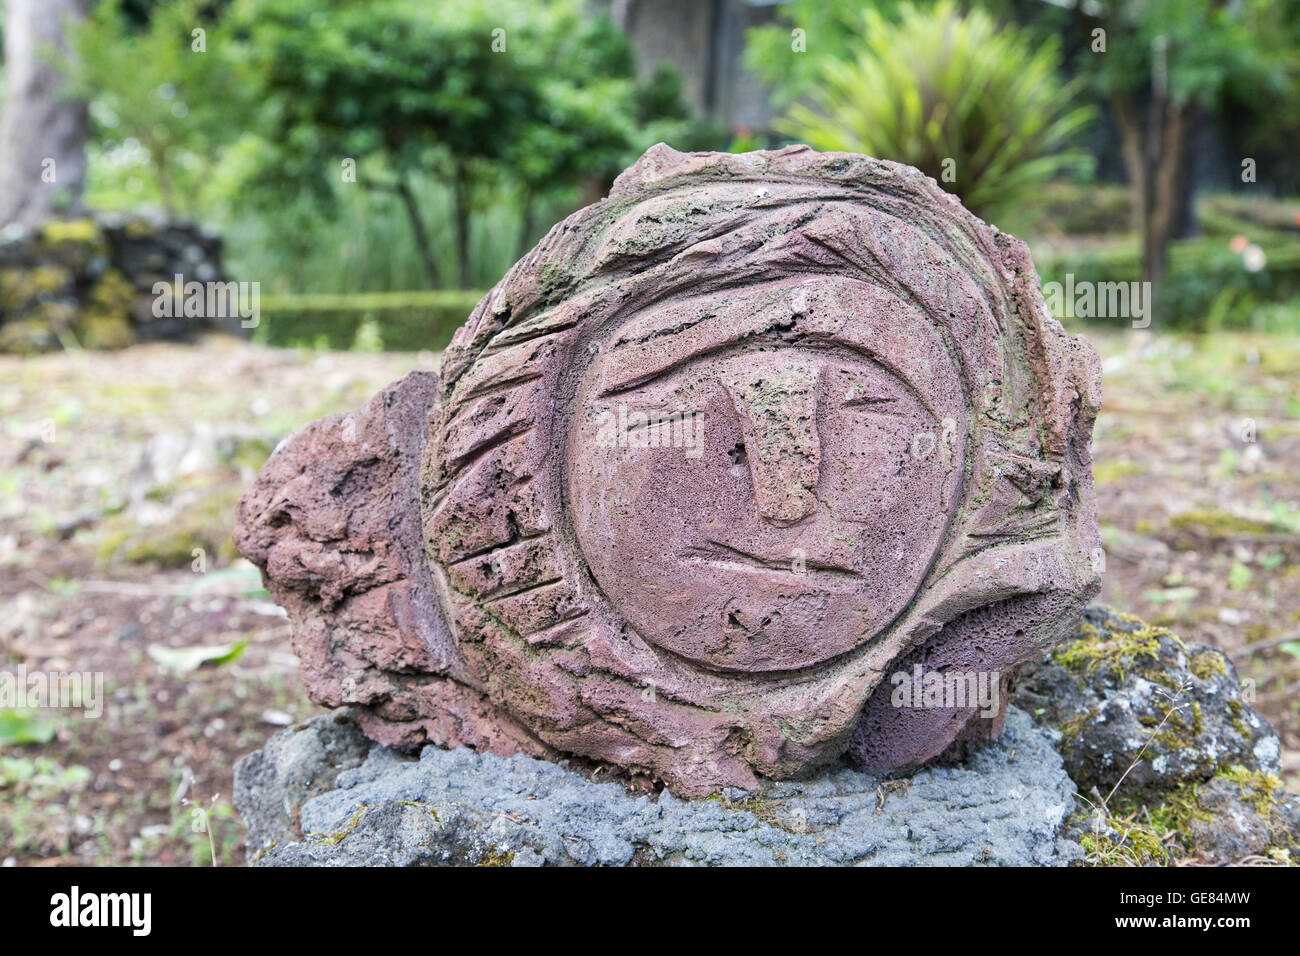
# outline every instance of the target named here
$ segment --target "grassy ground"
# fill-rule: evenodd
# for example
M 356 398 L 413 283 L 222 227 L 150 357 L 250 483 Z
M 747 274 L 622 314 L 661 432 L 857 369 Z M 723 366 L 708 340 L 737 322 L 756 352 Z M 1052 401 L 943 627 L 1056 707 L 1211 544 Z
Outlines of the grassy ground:
M 1293 789 L 1300 780 L 1300 341 L 1293 337 L 1242 334 L 1193 337 L 1088 332 L 1104 358 L 1104 403 L 1093 443 L 1101 525 L 1108 558 L 1102 600 L 1174 630 L 1188 640 L 1220 646 L 1233 656 L 1242 677 L 1255 682 L 1256 708 L 1277 726 L 1283 738 L 1285 776 Z
M 101 720 L 63 715 L 50 742 L 0 747 L 0 857 L 27 863 L 197 863 L 242 861 L 242 832 L 229 806 L 232 763 L 281 725 L 313 712 L 299 684 L 285 619 L 261 590 L 256 570 L 235 558 L 229 536 L 235 499 L 278 439 L 310 418 L 357 407 L 379 388 L 420 364 L 420 357 L 353 353 L 299 354 L 213 339 L 200 346 L 142 346 L 118 353 L 55 354 L 28 360 L 0 359 L 0 399 L 5 427 L 0 443 L 0 607 L 0 641 L 9 663 L 25 663 L 30 671 L 103 671 L 105 706 Z M 193 667 L 166 651 L 196 646 L 238 654 L 226 663 Z M 7 738 L 42 737 L 51 728 L 9 725 Z
M 97 721 L 64 711 L 30 720 L 0 714 L 0 860 L 22 864 L 191 863 L 242 863 L 241 829 L 229 805 L 233 761 L 283 725 L 313 711 L 299 685 L 285 621 L 248 565 L 235 561 L 228 538 L 234 501 L 274 443 L 298 425 L 321 415 L 357 407 L 382 386 L 410 369 L 432 364 L 432 356 L 277 351 L 214 338 L 198 346 L 142 346 L 118 353 L 55 354 L 29 360 L 0 358 L 0 643 L 6 662 L 36 671 L 96 671 L 104 673 L 104 713 Z M 1199 338 L 1090 332 L 1106 360 L 1106 403 L 1094 444 L 1102 524 L 1109 555 L 1104 600 L 1240 655 L 1239 668 L 1257 684 L 1258 706 L 1282 731 L 1292 785 L 1300 774 L 1300 345 L 1282 337 Z

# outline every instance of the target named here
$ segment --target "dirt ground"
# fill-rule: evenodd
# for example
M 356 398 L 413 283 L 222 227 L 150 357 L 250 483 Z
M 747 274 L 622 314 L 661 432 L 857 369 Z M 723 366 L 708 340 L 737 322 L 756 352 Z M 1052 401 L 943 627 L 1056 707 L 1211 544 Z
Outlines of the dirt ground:
M 413 368 L 434 366 L 434 355 L 284 352 L 213 337 L 195 346 L 149 344 L 114 353 L 67 353 L 0 361 L 0 644 L 11 669 L 103 673 L 102 715 L 92 720 L 76 710 L 40 711 L 35 717 L 0 714 L 0 858 L 6 865 L 143 864 L 242 864 L 242 829 L 230 806 L 232 764 L 277 729 L 316 710 L 302 692 L 284 618 L 228 541 L 235 500 L 274 444 L 298 425 L 327 413 L 356 409 L 379 388 Z M 1242 676 L 1255 681 L 1258 708 L 1280 728 L 1291 787 L 1300 776 L 1300 342 L 1245 336 L 1201 338 L 1088 331 L 1105 359 L 1105 407 L 1093 442 L 1107 565 L 1103 600 L 1236 655 Z

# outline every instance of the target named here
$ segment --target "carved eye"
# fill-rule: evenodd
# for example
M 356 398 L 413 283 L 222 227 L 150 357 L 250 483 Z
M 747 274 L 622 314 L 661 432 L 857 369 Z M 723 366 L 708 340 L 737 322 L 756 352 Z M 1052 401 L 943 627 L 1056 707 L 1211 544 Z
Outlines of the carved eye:
M 851 392 L 846 397 L 841 406 L 842 408 L 888 414 L 897 414 L 896 409 L 890 407 L 898 401 L 893 396 L 873 395 L 855 395 Z
M 893 415 L 902 414 L 903 403 L 891 373 L 881 370 L 846 367 L 831 367 L 824 372 L 828 396 L 838 400 L 839 408 L 858 413 Z

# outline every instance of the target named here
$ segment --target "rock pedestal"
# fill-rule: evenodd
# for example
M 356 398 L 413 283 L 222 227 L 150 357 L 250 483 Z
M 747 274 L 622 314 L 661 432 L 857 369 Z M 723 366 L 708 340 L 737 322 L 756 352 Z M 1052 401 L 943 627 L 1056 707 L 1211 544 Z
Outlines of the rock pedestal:
M 248 859 L 258 866 L 568 865 L 1062 865 L 1082 857 L 1080 847 L 1060 836 L 1063 822 L 1072 811 L 1074 789 L 1051 746 L 1050 736 L 1013 709 L 1001 738 L 962 767 L 924 769 L 908 780 L 888 780 L 841 766 L 804 781 L 767 782 L 757 793 L 727 792 L 706 801 L 683 801 L 668 792 L 641 795 L 549 761 L 426 747 L 415 760 L 369 742 L 348 712 L 321 716 L 280 733 L 237 765 L 235 802 L 249 827 Z

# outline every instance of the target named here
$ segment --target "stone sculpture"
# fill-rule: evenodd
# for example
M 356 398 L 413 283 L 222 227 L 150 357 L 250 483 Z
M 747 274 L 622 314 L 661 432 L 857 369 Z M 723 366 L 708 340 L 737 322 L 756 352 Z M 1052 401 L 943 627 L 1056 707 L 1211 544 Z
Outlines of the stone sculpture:
M 560 222 L 480 303 L 443 356 L 441 374 L 412 373 L 355 414 L 315 421 L 278 448 L 239 507 L 235 541 L 291 615 L 308 692 L 325 706 L 356 705 L 363 729 L 380 743 L 411 749 L 426 743 L 548 758 L 575 755 L 656 779 L 686 797 L 802 775 L 843 756 L 874 773 L 960 756 L 999 733 L 1016 672 L 1069 634 L 1099 583 L 1100 553 L 1088 445 L 1100 398 L 1096 354 L 1047 315 L 1026 246 L 984 224 L 915 168 L 801 147 L 745 154 L 683 154 L 658 145 L 618 178 L 609 197 Z M 992 708 L 918 691 L 899 707 L 899 686 L 925 674 L 990 682 Z

